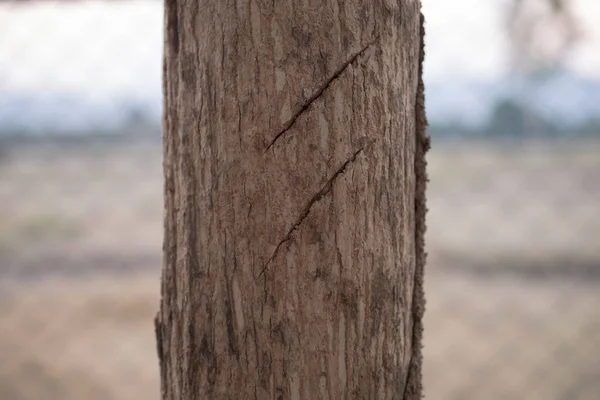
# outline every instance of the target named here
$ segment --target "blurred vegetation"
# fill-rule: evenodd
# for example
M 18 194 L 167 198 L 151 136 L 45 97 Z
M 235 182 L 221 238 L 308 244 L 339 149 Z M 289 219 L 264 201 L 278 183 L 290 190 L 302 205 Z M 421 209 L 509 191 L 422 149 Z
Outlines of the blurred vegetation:
M 593 117 L 571 126 L 566 126 L 555 120 L 550 119 L 538 113 L 517 97 L 506 98 L 502 99 L 496 103 L 489 118 L 483 126 L 472 127 L 460 121 L 432 122 L 429 131 L 432 136 L 442 138 L 474 137 L 487 138 L 525 139 L 538 137 L 551 138 L 600 138 L 600 117 Z

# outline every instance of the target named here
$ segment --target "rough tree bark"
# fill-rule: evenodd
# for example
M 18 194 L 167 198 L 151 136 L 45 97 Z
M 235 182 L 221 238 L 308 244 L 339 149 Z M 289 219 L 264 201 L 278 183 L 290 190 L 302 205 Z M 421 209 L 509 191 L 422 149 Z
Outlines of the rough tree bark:
M 164 166 L 165 186 L 164 259 L 160 309 L 155 322 L 164 400 L 221 399 L 396 399 L 413 400 L 421 398 L 421 338 L 424 301 L 423 286 L 425 207 L 425 153 L 428 147 L 421 72 L 423 53 L 423 23 L 419 0 L 284 0 L 166 0 L 164 71 Z

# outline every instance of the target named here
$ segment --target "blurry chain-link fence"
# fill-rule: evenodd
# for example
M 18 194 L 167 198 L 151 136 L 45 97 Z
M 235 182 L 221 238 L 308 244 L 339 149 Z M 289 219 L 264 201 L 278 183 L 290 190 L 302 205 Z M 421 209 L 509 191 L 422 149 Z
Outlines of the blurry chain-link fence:
M 96 1 L 85 14 L 76 4 L 0 5 L 0 137 L 0 217 L 0 400 L 49 399 L 158 399 L 160 393 L 152 320 L 158 304 L 162 227 L 162 185 L 161 146 L 157 139 L 160 101 L 161 3 L 124 1 L 105 9 Z M 427 244 L 429 257 L 426 279 L 428 303 L 425 338 L 425 384 L 427 399 L 486 399 L 593 400 L 600 396 L 600 140 L 515 142 L 434 139 L 429 159 L 430 176 Z M 64 28 L 55 13 L 71 13 L 86 22 Z M 21 140 L 29 134 L 42 135 L 49 132 L 69 133 L 58 140 Z M 134 126 L 135 140 L 99 140 L 106 132 L 128 137 Z M 61 125 L 63 112 L 71 115 L 68 125 Z M 46 72 L 27 76 L 31 68 Z M 114 16 L 114 25 L 100 27 Z M 98 17 L 109 12 L 111 18 Z

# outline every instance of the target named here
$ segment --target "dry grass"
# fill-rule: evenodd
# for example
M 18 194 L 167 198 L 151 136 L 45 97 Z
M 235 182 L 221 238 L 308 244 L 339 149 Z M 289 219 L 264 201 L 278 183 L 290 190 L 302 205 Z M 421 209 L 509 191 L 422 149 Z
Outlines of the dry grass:
M 588 400 L 600 398 L 600 258 L 597 248 L 600 225 L 600 186 L 598 145 L 570 146 L 558 148 L 507 150 L 485 147 L 440 148 L 430 154 L 431 176 L 428 245 L 431 260 L 427 277 L 428 310 L 426 315 L 425 376 L 428 399 L 493 399 Z M 15 400 L 38 399 L 158 399 L 158 372 L 152 322 L 158 302 L 158 268 L 160 261 L 162 180 L 159 148 L 154 145 L 120 146 L 101 145 L 94 147 L 27 147 L 9 151 L 0 165 L 0 371 L 0 399 Z
M 542 282 L 518 280 L 511 278 L 482 279 L 459 273 L 434 273 L 429 275 L 427 283 L 428 306 L 425 324 L 425 388 L 429 399 L 473 399 L 590 400 L 597 399 L 600 392 L 600 297 L 597 283 L 585 285 L 580 282 Z
M 0 398 L 9 400 L 42 399 L 50 400 L 83 399 L 159 399 L 158 362 L 156 356 L 153 328 L 153 320 L 158 304 L 158 279 L 139 278 L 103 279 L 80 281 L 57 280 L 52 282 L 12 286 L 3 290 L 0 296 L 1 312 L 0 339 Z
M 425 342 L 425 377 L 427 394 L 429 399 L 502 399 L 523 398 L 535 400 L 595 400 L 600 392 L 600 307 L 600 292 L 593 285 L 525 282 L 512 279 L 484 280 L 461 274 L 443 275 L 435 272 L 427 281 L 428 306 Z M 61 280 L 7 287 L 0 293 L 0 355 L 0 399 L 33 399 L 158 399 L 158 368 L 153 334 L 152 321 L 158 302 L 158 277 L 141 275 L 136 277 L 108 278 L 83 281 Z

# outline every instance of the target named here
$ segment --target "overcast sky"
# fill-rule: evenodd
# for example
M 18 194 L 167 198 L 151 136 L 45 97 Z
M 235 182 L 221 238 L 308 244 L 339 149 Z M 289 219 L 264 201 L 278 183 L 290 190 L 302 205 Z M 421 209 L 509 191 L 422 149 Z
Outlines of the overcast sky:
M 422 0 L 427 23 L 427 44 L 429 48 L 427 54 L 426 73 L 429 79 L 442 79 L 449 74 L 465 75 L 486 78 L 501 75 L 506 71 L 507 42 L 502 31 L 502 11 L 509 0 Z M 571 0 L 577 17 L 580 22 L 585 35 L 568 63 L 571 68 L 586 76 L 600 78 L 600 0 Z
M 58 2 L 42 3 L 30 6 L 9 6 L 4 2 L 0 7 L 0 91 L 20 91 L 57 89 L 61 91 L 95 93 L 100 96 L 107 92 L 153 96 L 160 95 L 160 64 L 162 36 L 162 2 L 130 0 L 115 2 L 85 2 L 62 5 Z M 427 23 L 427 37 L 426 80 L 435 81 L 458 75 L 476 78 L 492 78 L 505 72 L 506 43 L 501 30 L 501 7 L 507 0 L 423 0 Z M 571 67 L 583 74 L 600 78 L 600 8 L 600 0 L 574 0 L 587 36 L 570 63 Z

